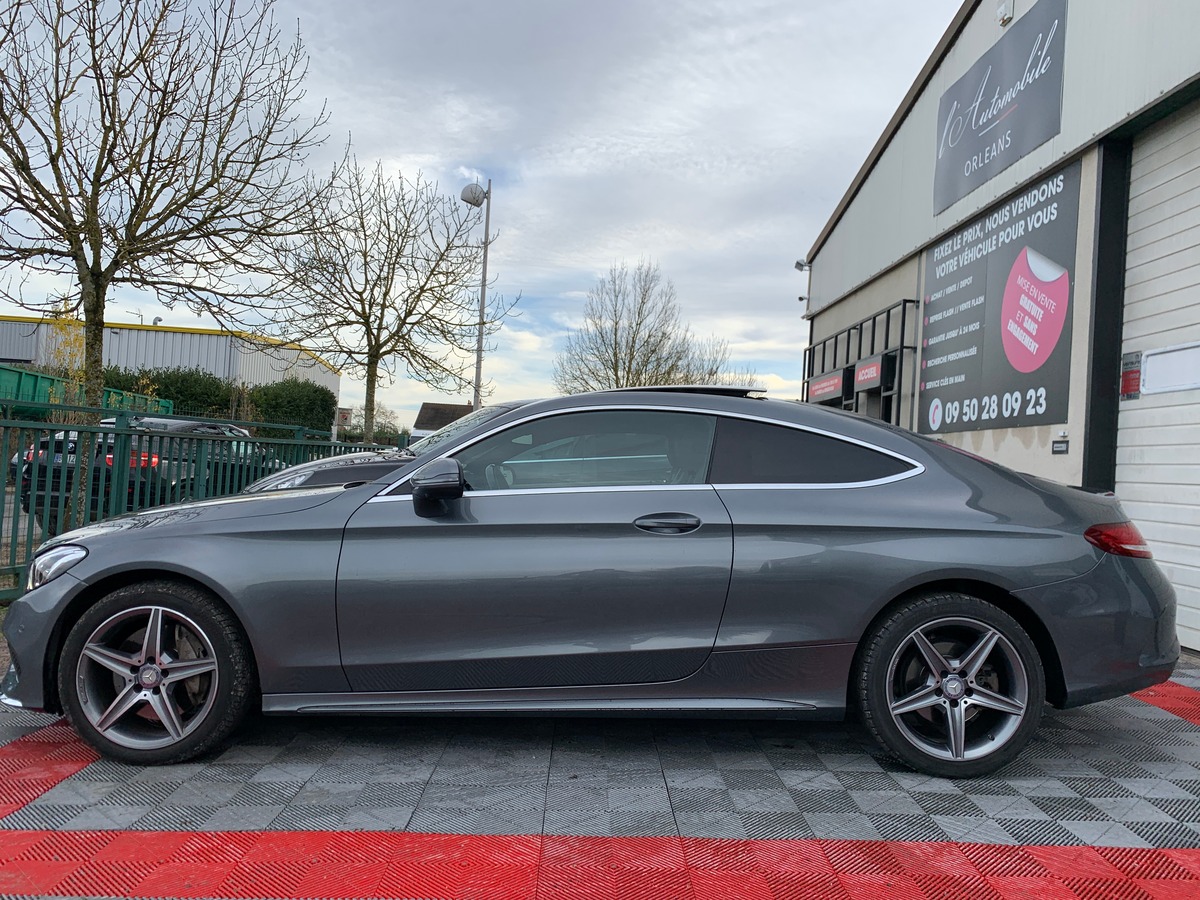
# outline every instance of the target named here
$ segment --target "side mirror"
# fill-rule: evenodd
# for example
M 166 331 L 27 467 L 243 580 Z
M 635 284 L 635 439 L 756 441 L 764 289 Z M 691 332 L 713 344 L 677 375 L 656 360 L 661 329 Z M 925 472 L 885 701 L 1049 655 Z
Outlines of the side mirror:
M 457 459 L 436 459 L 422 467 L 411 478 L 414 509 L 417 515 L 424 517 L 436 517 L 447 514 L 446 502 L 462 498 L 465 488 L 465 480 L 461 464 Z

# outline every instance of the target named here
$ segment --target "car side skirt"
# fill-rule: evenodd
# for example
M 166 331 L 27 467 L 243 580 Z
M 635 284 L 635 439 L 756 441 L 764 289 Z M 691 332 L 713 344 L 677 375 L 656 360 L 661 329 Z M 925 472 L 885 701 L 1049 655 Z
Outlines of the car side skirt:
M 269 714 L 344 713 L 533 713 L 628 714 L 703 713 L 755 713 L 800 715 L 806 718 L 837 719 L 845 715 L 847 683 L 856 644 L 839 643 L 800 647 L 714 652 L 697 672 L 684 679 L 658 683 L 570 687 L 506 688 L 482 690 L 367 693 L 275 693 L 263 695 L 263 712 Z

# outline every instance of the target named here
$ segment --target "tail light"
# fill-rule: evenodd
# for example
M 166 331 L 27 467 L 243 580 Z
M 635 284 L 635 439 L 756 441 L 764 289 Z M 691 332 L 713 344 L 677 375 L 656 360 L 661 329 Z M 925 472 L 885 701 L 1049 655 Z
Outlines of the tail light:
M 29 462 L 33 461 L 34 453 L 34 447 L 31 445 L 27 450 L 24 455 L 24 461 Z
M 1087 529 L 1084 536 L 1091 544 L 1106 552 L 1117 555 L 1148 559 L 1153 557 L 1151 551 L 1137 527 L 1131 521 L 1096 525 Z
M 156 453 L 132 451 L 130 455 L 130 464 L 131 468 L 150 468 L 157 467 L 159 463 L 159 457 Z M 110 468 L 114 462 L 113 454 L 109 453 L 105 458 L 106 463 Z

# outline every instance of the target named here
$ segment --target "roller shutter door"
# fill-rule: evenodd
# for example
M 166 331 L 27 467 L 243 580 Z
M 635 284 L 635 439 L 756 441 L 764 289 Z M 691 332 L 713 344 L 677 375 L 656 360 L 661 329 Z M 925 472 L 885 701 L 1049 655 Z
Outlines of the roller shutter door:
M 1135 141 L 1132 157 L 1122 353 L 1160 351 L 1200 343 L 1200 105 L 1193 105 L 1148 130 Z M 1187 387 L 1189 371 L 1196 370 L 1192 384 L 1200 383 L 1200 356 L 1195 348 L 1174 350 L 1169 357 L 1176 362 L 1169 390 L 1121 401 L 1119 413 L 1116 488 L 1127 511 L 1147 538 L 1156 558 L 1176 588 L 1179 604 L 1179 634 L 1183 646 L 1200 650 L 1200 389 Z

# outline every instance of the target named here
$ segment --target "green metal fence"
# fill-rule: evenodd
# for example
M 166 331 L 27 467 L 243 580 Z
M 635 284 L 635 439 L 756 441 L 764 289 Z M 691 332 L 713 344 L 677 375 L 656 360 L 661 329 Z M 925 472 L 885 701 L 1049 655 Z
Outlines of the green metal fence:
M 0 407 L 4 407 L 4 414 L 31 418 L 36 416 L 38 410 L 71 400 L 82 402 L 82 387 L 62 378 L 12 366 L 0 364 Z M 174 412 L 174 401 L 111 388 L 104 388 L 102 405 L 107 410 L 135 410 L 148 413 L 169 415 Z
M 55 406 L 56 422 L 0 417 L 0 604 L 21 595 L 23 573 L 34 550 L 49 536 L 95 521 L 163 504 L 235 494 L 259 478 L 300 462 L 369 448 L 360 445 L 336 443 L 294 426 L 188 419 L 209 426 L 204 433 L 148 429 L 128 412 L 120 412 L 110 424 L 72 424 L 69 420 L 88 412 L 111 416 L 113 411 Z M 292 433 L 292 438 L 247 437 L 233 433 L 232 423 L 277 433 Z

